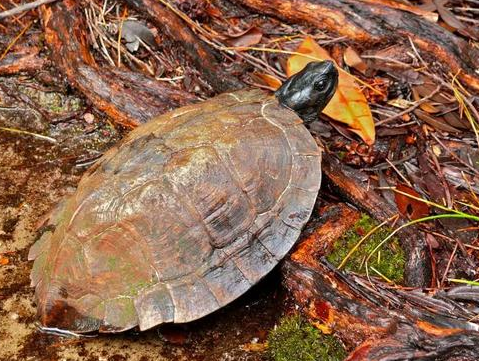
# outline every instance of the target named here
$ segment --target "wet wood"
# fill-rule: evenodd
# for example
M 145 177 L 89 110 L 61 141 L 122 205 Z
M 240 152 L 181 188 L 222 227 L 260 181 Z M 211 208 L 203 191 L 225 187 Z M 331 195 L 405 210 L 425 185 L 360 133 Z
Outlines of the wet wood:
M 312 233 L 301 240 L 283 266 L 284 284 L 295 302 L 306 316 L 317 324 L 336 333 L 352 351 L 346 360 L 437 360 L 460 355 L 465 360 L 478 359 L 479 351 L 476 346 L 479 341 L 478 326 L 467 321 L 470 315 L 460 315 L 455 311 L 448 313 L 444 310 L 458 310 L 462 308 L 452 298 L 443 294 L 438 299 L 415 292 L 397 291 L 385 288 L 373 289 L 361 279 L 338 272 L 322 258 L 329 244 L 343 232 L 351 227 L 351 219 L 358 212 L 343 204 L 329 206 L 322 214 L 322 220 Z
M 89 51 L 86 32 L 87 27 L 78 8 L 78 2 L 71 0 L 65 0 L 43 8 L 42 15 L 46 42 L 51 51 L 50 57 L 54 64 L 68 79 L 71 84 L 79 90 L 99 109 L 105 112 L 116 122 L 128 126 L 134 126 L 144 122 L 157 115 L 181 106 L 194 102 L 196 98 L 188 93 L 175 88 L 169 84 L 158 82 L 141 74 L 122 69 L 109 67 L 99 67 L 96 63 Z
M 466 42 L 440 26 L 408 11 L 404 11 L 388 6 L 390 2 L 385 0 L 368 0 L 366 5 L 364 1 L 354 0 L 271 0 L 266 2 L 259 0 L 239 0 L 238 2 L 251 8 L 258 12 L 281 18 L 289 22 L 308 23 L 324 30 L 330 31 L 354 41 L 362 43 L 366 46 L 394 44 L 400 42 L 407 43 L 409 37 L 417 48 L 436 58 L 449 68 L 450 73 L 458 74 L 462 81 L 472 88 L 479 90 L 479 77 L 475 71 L 479 66 L 479 50 L 474 48 Z
M 32 74 L 40 70 L 44 67 L 47 62 L 45 58 L 39 56 L 40 49 L 37 47 L 23 47 L 14 52 L 6 54 L 6 55 L 0 62 L 0 75 L 11 75 L 16 74 L 21 72 L 28 73 Z
M 123 0 L 129 5 L 137 9 L 142 15 L 146 15 L 150 21 L 168 37 L 175 42 L 175 44 L 183 49 L 191 61 L 209 83 L 215 91 L 220 93 L 226 91 L 237 90 L 244 87 L 244 84 L 234 77 L 223 70 L 221 63 L 221 55 L 216 52 L 209 46 L 200 40 L 189 28 L 187 24 L 172 11 L 166 8 L 156 0 Z
M 361 215 L 359 211 L 353 209 L 345 204 L 341 203 L 322 210 L 321 219 L 324 220 L 321 226 L 315 228 L 311 231 L 306 230 L 302 239 L 295 248 L 290 258 L 299 263 L 312 266 L 316 265 L 317 259 L 327 253 L 337 239 L 351 228 L 360 219 Z
M 364 181 L 370 178 L 361 171 L 350 167 L 341 163 L 338 159 L 330 155 L 323 156 L 323 173 L 332 186 L 349 201 L 356 206 L 361 208 L 376 219 L 382 222 L 392 217 L 398 213 L 381 195 L 371 188 L 369 183 Z M 431 274 L 432 276 L 430 255 L 426 240 L 425 235 L 418 227 L 411 226 L 405 228 L 398 233 L 402 248 L 404 249 L 407 259 L 405 273 L 405 281 L 406 285 L 416 287 L 429 287 L 431 282 Z M 400 220 L 397 224 L 400 225 L 404 222 Z

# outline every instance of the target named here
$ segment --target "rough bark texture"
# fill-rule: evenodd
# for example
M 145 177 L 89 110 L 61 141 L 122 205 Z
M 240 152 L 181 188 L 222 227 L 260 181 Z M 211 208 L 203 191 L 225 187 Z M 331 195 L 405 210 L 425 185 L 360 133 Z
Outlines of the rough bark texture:
M 145 15 L 166 35 L 184 49 L 186 53 L 195 66 L 210 84 L 215 91 L 220 92 L 235 90 L 242 88 L 244 84 L 224 71 L 219 61 L 220 55 L 203 42 L 188 28 L 187 24 L 171 11 L 167 9 L 156 0 L 123 0 L 129 5 L 137 9 L 140 13 Z
M 0 62 L 0 75 L 11 75 L 16 74 L 21 72 L 32 73 L 42 69 L 45 66 L 46 60 L 38 55 L 41 50 L 37 47 L 27 47 L 19 49 L 18 51 L 12 53 L 8 53 Z
M 464 40 L 457 37 L 449 31 L 413 13 L 389 7 L 387 1 L 373 0 L 364 1 L 354 0 L 273 0 L 268 1 L 254 0 L 238 0 L 238 2 L 251 8 L 258 12 L 278 17 L 289 22 L 307 23 L 367 45 L 403 42 L 410 38 L 419 49 L 434 56 L 449 68 L 450 72 L 454 74 L 459 73 L 459 77 L 468 85 L 479 91 L 479 77 L 474 72 L 479 66 L 479 51 L 471 46 Z
M 363 182 L 361 179 L 367 179 L 366 175 L 361 177 L 362 172 L 345 165 L 331 155 L 325 155 L 323 162 L 323 171 L 326 177 L 333 186 L 347 199 L 370 214 L 378 220 L 384 221 L 398 213 L 398 211 L 394 209 L 375 191 L 369 187 L 369 184 Z M 398 233 L 402 246 L 405 251 L 407 256 L 407 260 L 405 272 L 405 281 L 406 285 L 414 287 L 429 287 L 432 273 L 431 268 L 430 255 L 424 233 L 414 226 L 410 226 L 405 228 Z
M 285 285 L 296 303 L 309 318 L 336 332 L 350 349 L 354 349 L 346 360 L 375 360 L 447 360 L 451 357 L 460 357 L 464 360 L 476 360 L 479 356 L 479 329 L 477 325 L 467 322 L 468 316 L 460 316 L 457 310 L 464 309 L 451 296 L 431 297 L 416 292 L 396 291 L 384 288 L 376 290 L 346 274 L 339 273 L 324 260 L 320 260 L 330 242 L 350 227 L 357 212 L 342 203 L 328 208 L 322 215 L 323 222 L 309 235 L 299 243 L 283 267 Z
M 186 104 L 194 102 L 196 98 L 188 93 L 174 88 L 167 84 L 158 82 L 141 74 L 122 69 L 106 67 L 99 68 L 89 51 L 85 30 L 86 26 L 78 9 L 78 2 L 73 0 L 65 0 L 43 9 L 43 22 L 46 42 L 51 51 L 50 58 L 64 75 L 68 78 L 69 82 L 78 89 L 99 109 L 105 112 L 118 123 L 129 126 L 134 126 L 144 122 L 157 115 Z

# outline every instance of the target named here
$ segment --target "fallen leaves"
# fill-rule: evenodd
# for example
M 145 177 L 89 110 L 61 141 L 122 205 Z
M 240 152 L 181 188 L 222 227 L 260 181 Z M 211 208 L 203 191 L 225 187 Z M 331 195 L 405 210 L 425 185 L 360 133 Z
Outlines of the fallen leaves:
M 353 132 L 359 135 L 368 145 L 372 145 L 375 140 L 375 128 L 370 108 L 364 95 L 355 81 L 355 77 L 344 71 L 339 71 L 339 79 L 338 88 L 335 94 L 323 112 L 334 120 L 347 124 Z M 286 67 L 286 74 L 289 77 L 303 69 L 308 63 L 319 59 L 323 60 L 332 59 L 327 51 L 319 46 L 312 38 L 307 37 L 295 51 L 308 56 L 304 56 L 297 54 L 293 55 L 288 59 Z
M 348 46 L 345 50 L 343 55 L 344 61 L 349 67 L 351 67 L 364 74 L 368 68 L 367 65 L 361 58 L 353 48 L 349 47 Z
M 123 22 L 121 29 L 121 36 L 125 41 L 125 45 L 130 52 L 136 52 L 138 49 L 140 44 L 140 40 L 142 41 L 152 48 L 156 48 L 157 46 L 153 32 L 146 26 L 140 22 L 135 20 L 127 20 Z
M 429 215 L 429 206 L 425 203 L 415 199 L 407 196 L 407 195 L 395 192 L 395 201 L 398 207 L 399 212 L 404 216 L 406 216 L 413 220 L 425 217 Z M 421 195 L 413 189 L 407 186 L 403 185 L 399 185 L 395 188 L 400 192 L 405 193 L 417 198 L 421 198 Z
M 256 72 L 252 74 L 253 78 L 257 78 L 268 88 L 273 91 L 277 89 L 281 86 L 281 81 L 272 75 Z
M 253 26 L 248 29 L 239 33 L 233 34 L 228 34 L 230 38 L 228 42 L 231 46 L 238 47 L 249 47 L 258 44 L 261 40 L 263 35 L 262 30 L 257 27 Z

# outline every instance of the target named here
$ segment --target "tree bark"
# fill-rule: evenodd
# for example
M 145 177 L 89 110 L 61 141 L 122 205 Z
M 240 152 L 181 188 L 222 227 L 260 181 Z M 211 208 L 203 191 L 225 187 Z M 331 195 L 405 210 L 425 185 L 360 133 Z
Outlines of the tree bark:
M 23 47 L 15 52 L 7 54 L 0 62 L 0 76 L 16 74 L 20 72 L 24 72 L 32 74 L 40 70 L 44 67 L 46 63 L 45 59 L 39 56 L 40 48 L 34 46 L 30 47 Z

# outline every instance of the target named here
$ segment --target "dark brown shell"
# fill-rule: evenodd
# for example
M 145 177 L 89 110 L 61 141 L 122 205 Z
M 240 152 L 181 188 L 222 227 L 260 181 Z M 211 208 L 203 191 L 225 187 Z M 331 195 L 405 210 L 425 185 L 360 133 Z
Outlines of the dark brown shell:
M 45 234 L 31 249 L 29 259 L 35 259 L 31 277 L 36 293 L 40 320 L 44 326 L 61 328 L 79 332 L 98 330 L 105 332 L 118 332 L 137 326 L 144 330 L 165 322 L 188 322 L 206 315 L 236 299 L 269 272 L 293 246 L 310 215 L 320 186 L 320 151 L 299 117 L 258 89 L 225 94 L 201 103 L 178 109 L 155 119 L 131 132 L 119 146 L 112 149 L 83 177 L 75 194 L 60 205 L 52 215 L 51 223 L 57 226 L 53 233 Z

